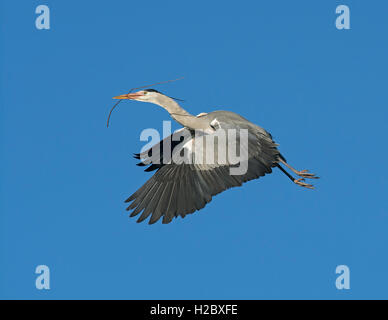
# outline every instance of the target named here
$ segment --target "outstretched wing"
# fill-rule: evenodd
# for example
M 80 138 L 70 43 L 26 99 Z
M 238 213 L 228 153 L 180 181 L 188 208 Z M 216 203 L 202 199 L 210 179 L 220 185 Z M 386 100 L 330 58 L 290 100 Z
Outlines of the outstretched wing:
M 126 210 L 132 210 L 131 217 L 141 214 L 137 222 L 141 222 L 151 216 L 148 224 L 153 224 L 163 216 L 162 223 L 170 223 L 174 217 L 183 217 L 202 208 L 211 201 L 213 196 L 232 187 L 240 186 L 245 182 L 258 178 L 272 172 L 272 168 L 278 161 L 279 153 L 270 135 L 264 132 L 250 128 L 248 132 L 248 148 L 247 171 L 240 175 L 230 175 L 230 169 L 238 164 L 220 164 L 216 162 L 211 164 L 182 163 L 178 164 L 173 161 L 166 161 L 163 155 L 163 141 L 151 149 L 135 156 L 143 161 L 139 165 L 151 164 L 145 171 L 157 170 L 155 174 L 138 190 L 125 201 L 132 202 Z M 190 143 L 194 143 L 195 137 L 188 129 L 181 129 L 181 134 L 185 134 L 189 141 L 171 143 L 172 154 L 179 152 L 192 150 Z M 177 151 L 183 143 L 184 147 Z

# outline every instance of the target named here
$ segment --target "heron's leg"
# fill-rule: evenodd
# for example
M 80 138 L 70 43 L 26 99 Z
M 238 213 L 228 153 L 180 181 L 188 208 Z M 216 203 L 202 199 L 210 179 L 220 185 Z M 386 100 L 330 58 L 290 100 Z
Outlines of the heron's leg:
M 303 178 L 315 179 L 319 179 L 320 178 L 315 175 L 316 174 L 310 173 L 306 170 L 303 170 L 299 171 L 295 169 L 282 159 L 280 159 L 278 160 L 288 168 L 294 172 L 294 173 Z
M 296 179 L 292 176 L 282 167 L 278 164 L 275 165 L 293 182 L 298 185 L 302 187 L 305 187 L 310 189 L 314 189 L 314 186 L 310 184 L 303 182 L 306 179 L 302 178 Z

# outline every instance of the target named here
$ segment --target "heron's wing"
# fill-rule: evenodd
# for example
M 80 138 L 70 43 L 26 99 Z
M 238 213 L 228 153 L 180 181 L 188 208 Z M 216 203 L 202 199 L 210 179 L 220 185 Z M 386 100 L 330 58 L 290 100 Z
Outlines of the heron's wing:
M 163 215 L 163 223 L 169 223 L 175 217 L 180 216 L 184 217 L 188 214 L 192 213 L 202 208 L 211 200 L 213 196 L 232 187 L 238 186 L 247 181 L 258 178 L 272 172 L 272 167 L 278 160 L 279 153 L 276 148 L 276 145 L 269 136 L 250 130 L 248 136 L 248 149 L 247 170 L 244 174 L 238 175 L 231 175 L 229 170 L 233 167 L 239 165 L 211 163 L 213 164 L 189 164 L 187 163 L 177 164 L 173 162 L 166 164 L 155 164 L 151 162 L 150 168 L 154 166 L 151 170 L 158 169 L 156 173 L 138 190 L 125 201 L 132 202 L 126 210 L 133 210 L 130 217 L 141 214 L 137 222 L 141 222 L 151 216 L 149 223 L 151 224 L 157 222 Z M 185 148 L 188 148 L 188 144 L 185 144 Z M 172 151 L 177 152 L 175 147 Z M 158 156 L 152 159 L 158 159 Z M 193 137 L 191 141 L 195 141 Z
M 145 169 L 146 172 L 153 171 L 160 168 L 165 164 L 169 162 L 173 151 L 179 144 L 184 143 L 190 140 L 193 136 L 193 132 L 185 128 L 181 128 L 175 132 L 171 135 L 162 140 L 149 149 L 140 153 L 133 154 L 135 158 L 141 160 L 137 165 L 140 166 L 144 166 L 151 165 Z

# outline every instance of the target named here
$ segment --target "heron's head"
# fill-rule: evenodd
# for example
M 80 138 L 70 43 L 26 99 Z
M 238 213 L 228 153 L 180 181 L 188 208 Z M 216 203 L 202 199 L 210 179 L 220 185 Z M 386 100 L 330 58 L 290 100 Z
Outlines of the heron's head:
M 158 99 L 164 95 L 158 91 L 154 89 L 144 89 L 146 90 L 141 90 L 136 92 L 117 96 L 113 97 L 113 99 L 126 99 L 139 101 L 153 103 L 158 103 Z

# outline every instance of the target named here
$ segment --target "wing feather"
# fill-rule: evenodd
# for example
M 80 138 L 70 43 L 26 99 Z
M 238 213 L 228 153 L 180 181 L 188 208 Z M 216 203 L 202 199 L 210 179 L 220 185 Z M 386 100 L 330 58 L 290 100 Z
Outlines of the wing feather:
M 145 171 L 156 170 L 155 174 L 139 189 L 124 202 L 132 202 L 126 210 L 132 210 L 131 217 L 142 213 L 136 222 L 142 222 L 150 216 L 149 224 L 155 223 L 163 216 L 162 223 L 170 223 L 174 218 L 179 216 L 183 218 L 188 214 L 192 213 L 202 208 L 211 201 L 213 196 L 230 188 L 240 186 L 246 182 L 260 177 L 272 172 L 272 168 L 282 157 L 277 149 L 277 145 L 265 130 L 252 124 L 247 124 L 247 120 L 243 121 L 241 117 L 234 114 L 236 123 L 241 123 L 239 128 L 248 128 L 248 143 L 246 147 L 248 155 L 248 171 L 241 175 L 230 175 L 231 164 L 189 164 L 163 163 L 163 154 L 162 149 L 151 149 L 139 154 L 135 154 L 135 158 L 140 159 L 140 166 L 151 164 Z M 222 116 L 218 121 L 222 128 L 232 127 L 229 123 L 223 122 Z M 171 153 L 179 145 L 179 141 L 171 144 Z M 180 129 L 187 134 L 193 134 L 187 129 Z M 158 143 L 160 148 L 163 144 L 163 140 Z M 152 163 L 156 158 L 160 163 Z M 210 117 L 211 113 L 203 116 Z M 236 145 L 240 142 L 238 137 Z

